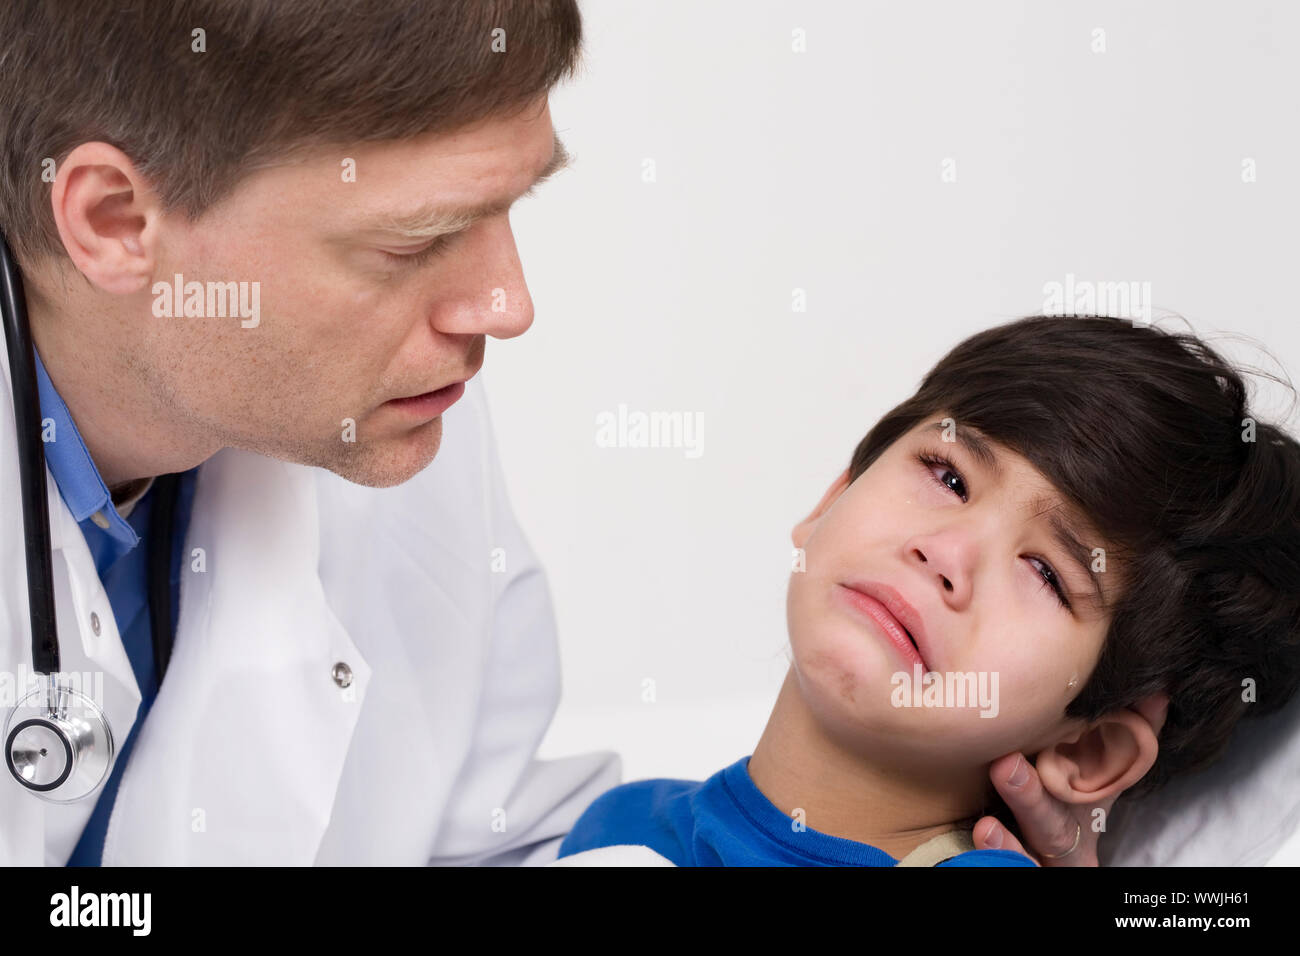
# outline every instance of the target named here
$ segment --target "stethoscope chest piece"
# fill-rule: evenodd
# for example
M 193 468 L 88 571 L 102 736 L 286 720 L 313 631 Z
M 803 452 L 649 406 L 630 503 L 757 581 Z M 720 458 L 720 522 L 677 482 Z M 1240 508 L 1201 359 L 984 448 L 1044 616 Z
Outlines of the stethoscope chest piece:
M 113 759 L 114 741 L 103 712 L 89 697 L 69 687 L 44 685 L 23 698 L 10 713 L 4 729 L 6 763 L 10 772 L 19 783 L 39 797 L 54 803 L 71 803 L 93 793 L 105 780 Z

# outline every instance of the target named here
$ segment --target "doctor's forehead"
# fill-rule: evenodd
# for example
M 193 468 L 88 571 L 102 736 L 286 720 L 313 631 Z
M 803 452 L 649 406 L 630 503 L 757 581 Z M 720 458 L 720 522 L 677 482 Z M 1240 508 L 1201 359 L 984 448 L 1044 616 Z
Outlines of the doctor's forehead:
M 459 199 L 427 199 L 414 203 L 386 203 L 382 210 L 365 214 L 357 225 L 358 231 L 392 233 L 404 238 L 426 238 L 467 228 L 480 219 L 506 212 L 520 199 L 533 195 L 536 188 L 556 173 L 570 164 L 571 158 L 557 134 L 553 133 L 552 149 L 548 158 L 521 179 L 508 170 L 504 178 L 515 180 L 516 185 L 488 189 L 489 196 L 471 196 Z M 456 181 L 449 178 L 444 183 L 451 185 Z
M 414 240 L 458 231 L 483 218 L 506 212 L 519 200 L 531 195 L 540 184 L 571 164 L 572 159 L 546 114 L 544 125 L 535 120 L 515 119 L 482 124 L 464 132 L 358 146 L 349 167 L 346 158 L 332 175 L 342 178 L 342 196 L 346 201 L 335 204 L 328 223 L 330 232 Z M 338 194 L 332 183 L 329 191 Z

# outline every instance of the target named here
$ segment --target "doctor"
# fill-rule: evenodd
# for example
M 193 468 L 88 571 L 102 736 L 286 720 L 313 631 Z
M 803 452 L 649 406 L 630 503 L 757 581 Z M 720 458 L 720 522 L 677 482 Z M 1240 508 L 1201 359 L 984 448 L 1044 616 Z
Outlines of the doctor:
M 534 319 L 508 216 L 510 205 L 568 161 L 549 114 L 547 91 L 572 71 L 580 50 L 580 18 L 573 0 L 391 5 L 382 0 L 225 5 L 219 21 L 205 2 L 130 0 L 81 5 L 75 22 L 46 4 L 14 0 L 0 7 L 0 52 L 8 73 L 0 111 L 0 223 L 21 267 L 36 358 L 62 671 L 90 676 L 118 753 L 102 786 L 82 801 L 49 803 L 5 775 L 0 781 L 0 863 L 31 865 L 314 864 L 535 864 L 553 861 L 561 839 L 592 799 L 621 780 L 617 755 L 603 752 L 541 762 L 533 756 L 560 698 L 557 643 L 545 577 L 510 511 L 481 381 L 486 339 L 520 336 Z M 32 669 L 14 405 L 0 408 L 0 687 L 14 703 Z M 1022 808 L 1047 852 L 1061 827 L 1038 791 Z M 161 598 L 147 587 L 151 547 L 171 570 Z

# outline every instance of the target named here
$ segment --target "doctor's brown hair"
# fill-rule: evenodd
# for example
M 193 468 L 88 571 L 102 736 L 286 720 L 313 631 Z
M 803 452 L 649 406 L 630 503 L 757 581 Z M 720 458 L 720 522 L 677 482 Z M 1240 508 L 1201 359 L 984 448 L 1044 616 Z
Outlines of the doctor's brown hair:
M 894 440 L 942 413 L 1026 458 L 1057 488 L 1067 507 L 1086 519 L 1099 537 L 1085 546 L 1105 548 L 1106 575 L 1118 575 L 1107 610 L 1112 615 L 1102 651 L 1093 672 L 1065 708 L 1064 716 L 1090 722 L 1160 690 L 1170 694 L 1168 717 L 1159 737 L 1159 755 L 1150 772 L 1119 799 L 1132 799 L 1155 791 L 1174 778 L 1204 769 L 1224 754 L 1238 721 L 1277 712 L 1300 687 L 1300 444 L 1276 426 L 1255 420 L 1247 408 L 1247 388 L 1239 371 L 1199 338 L 1117 318 L 1032 316 L 977 333 L 956 346 L 924 377 L 915 395 L 886 414 L 859 443 L 851 458 L 848 477 L 854 481 Z M 998 793 L 991 791 L 989 810 L 1021 837 Z
M 48 159 L 58 165 L 79 143 L 107 141 L 129 156 L 169 211 L 179 209 L 192 221 L 235 188 L 246 173 L 314 146 L 402 139 L 425 133 L 449 132 L 485 118 L 516 113 L 578 69 L 582 20 L 574 0 L 30 0 L 2 0 L 0 12 L 0 224 L 21 265 L 64 254 L 51 211 Z M 203 29 L 206 52 L 194 52 L 194 31 Z

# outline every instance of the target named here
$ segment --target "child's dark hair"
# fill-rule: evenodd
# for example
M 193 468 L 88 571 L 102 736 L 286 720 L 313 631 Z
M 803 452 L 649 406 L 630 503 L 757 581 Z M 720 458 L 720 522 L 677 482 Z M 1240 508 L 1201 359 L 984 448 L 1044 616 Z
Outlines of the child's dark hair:
M 1126 796 L 1148 795 L 1175 777 L 1207 767 L 1221 756 L 1239 719 L 1270 714 L 1286 704 L 1300 686 L 1300 444 L 1276 426 L 1254 420 L 1247 409 L 1247 390 L 1240 373 L 1198 337 L 1117 318 L 1031 316 L 977 333 L 957 345 L 926 375 L 915 395 L 883 416 L 854 450 L 848 476 L 855 480 L 896 438 L 941 412 L 1025 457 L 1092 523 L 1104 542 L 1107 573 L 1119 574 L 1106 642 L 1093 672 L 1066 708 L 1064 716 L 1089 722 L 1161 690 L 1171 696 L 1156 763 Z M 994 793 L 992 811 L 1016 832 L 1005 805 Z

